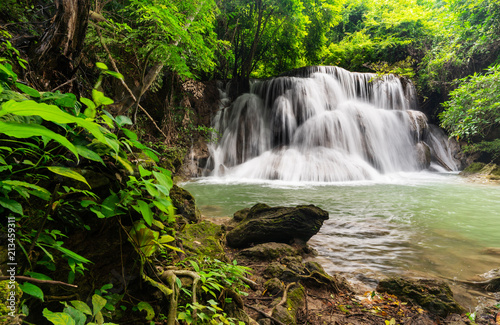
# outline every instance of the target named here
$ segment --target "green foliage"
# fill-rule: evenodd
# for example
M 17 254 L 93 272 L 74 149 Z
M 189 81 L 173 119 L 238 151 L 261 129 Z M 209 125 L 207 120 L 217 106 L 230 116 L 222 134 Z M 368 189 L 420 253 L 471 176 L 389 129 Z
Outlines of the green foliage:
M 339 25 L 330 31 L 331 38 L 341 41 L 330 43 L 326 51 L 324 63 L 333 65 L 337 65 L 353 71 L 363 71 L 372 64 L 385 61 L 388 66 L 396 65 L 400 62 L 410 61 L 420 59 L 431 44 L 434 35 L 438 27 L 434 21 L 436 12 L 420 2 L 415 0 L 411 1 L 396 1 L 390 2 L 365 1 L 361 2 L 354 0 L 346 2 L 343 19 Z
M 109 303 L 113 300 L 108 296 L 103 296 L 106 294 L 106 290 L 112 287 L 112 285 L 106 285 L 100 290 L 96 290 L 96 292 L 91 299 L 91 305 L 79 300 L 73 300 L 68 303 L 66 302 L 61 302 L 65 307 L 62 312 L 53 312 L 45 308 L 43 311 L 43 316 L 53 324 L 56 325 L 82 325 L 86 324 L 93 325 L 114 325 L 116 323 L 104 322 L 106 311 L 106 309 L 114 310 L 114 306 Z
M 113 101 L 97 89 L 92 90 L 92 99 L 82 98 L 78 101 L 75 95 L 48 92 L 42 93 L 19 82 L 9 63 L 0 64 L 0 214 L 7 216 L 16 215 L 16 239 L 27 263 L 24 271 L 27 275 L 44 280 L 53 280 L 46 275 L 38 272 L 53 272 L 61 266 L 61 259 L 67 263 L 68 282 L 73 283 L 78 275 L 83 275 L 92 262 L 83 256 L 65 247 L 64 240 L 67 236 L 67 226 L 84 231 L 91 229 L 80 216 L 88 216 L 88 211 L 94 212 L 98 218 L 129 217 L 136 225 L 128 234 L 139 253 L 142 264 L 155 253 L 179 249 L 169 244 L 175 239 L 169 234 L 172 230 L 163 226 L 174 221 L 174 210 L 169 197 L 169 191 L 173 184 L 170 172 L 154 165 L 159 161 L 158 153 L 142 144 L 135 133 L 126 127 L 133 123 L 127 117 L 121 116 L 114 117 L 103 109 Z M 92 308 L 83 302 L 73 301 L 61 312 L 44 311 L 44 317 L 56 324 L 104 324 L 104 316 L 108 315 L 122 296 L 106 293 L 107 288 L 103 288 L 92 297 Z M 96 165 L 113 170 L 120 177 L 120 173 L 128 178 L 116 192 L 108 188 L 108 196 L 101 200 L 91 187 L 93 183 L 85 177 L 84 171 Z M 22 284 L 26 310 L 31 297 L 44 301 L 44 287 L 27 282 Z M 98 64 L 103 75 L 121 76 L 110 73 L 105 64 Z M 48 182 L 55 176 L 58 184 Z M 87 108 L 82 112 L 83 104 Z
M 467 141 L 480 140 L 486 139 L 490 133 L 499 127 L 500 123 L 500 64 L 488 69 L 486 74 L 481 75 L 477 74 L 459 81 L 459 86 L 454 91 L 450 92 L 450 101 L 443 103 L 444 111 L 440 115 L 441 125 L 450 132 L 450 135 Z
M 214 68 L 214 51 L 217 46 L 217 42 L 213 29 L 213 25 L 217 8 L 213 0 L 201 1 L 171 1 L 167 4 L 160 0 L 147 1 L 143 0 L 134 0 L 123 3 L 114 1 L 110 3 L 100 12 L 104 19 L 98 26 L 91 25 L 92 34 L 88 40 L 94 44 L 102 42 L 108 46 L 119 65 L 120 70 L 130 78 L 143 81 L 145 69 L 152 63 L 160 63 L 177 72 L 182 76 L 194 77 L 198 71 L 209 71 Z M 104 64 L 100 63 L 97 68 L 104 68 L 108 74 L 113 73 Z M 126 62 L 131 59 L 139 62 L 139 68 Z M 95 28 L 99 28 L 102 32 L 102 39 L 95 32 Z M 103 61 L 109 59 L 103 54 L 98 54 Z
M 231 290 L 241 295 L 248 295 L 243 290 L 249 287 L 241 279 L 249 274 L 250 268 L 238 265 L 235 259 L 232 264 L 208 257 L 206 257 L 197 262 L 193 260 L 189 261 L 193 269 L 200 277 L 200 286 L 204 300 L 207 304 L 195 302 L 180 306 L 177 318 L 187 324 L 244 324 L 232 318 L 228 318 L 220 306 L 232 302 L 230 298 L 225 298 L 224 294 L 227 290 Z M 178 280 L 177 284 L 183 294 L 189 297 L 192 297 L 192 292 L 186 288 Z

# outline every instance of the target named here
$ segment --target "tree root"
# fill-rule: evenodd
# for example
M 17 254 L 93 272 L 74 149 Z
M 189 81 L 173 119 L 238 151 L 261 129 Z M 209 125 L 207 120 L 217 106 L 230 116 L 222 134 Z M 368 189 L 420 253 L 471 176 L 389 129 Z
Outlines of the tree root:
M 275 308 L 284 304 L 287 300 L 287 295 L 288 291 L 291 286 L 297 284 L 294 282 L 290 282 L 286 287 L 284 291 L 283 296 L 281 300 L 276 306 Z
M 168 310 L 167 325 L 175 325 L 178 305 L 179 292 L 179 288 L 176 283 L 176 279 L 180 276 L 187 276 L 193 278 L 192 293 L 192 300 L 193 306 L 197 301 L 197 288 L 200 278 L 199 274 L 193 271 L 185 270 L 166 270 L 160 275 L 160 279 L 165 280 L 169 285 L 172 292 L 171 296 Z M 195 310 L 192 317 L 194 318 L 196 317 Z
M 265 317 L 270 319 L 279 325 L 287 325 L 277 319 L 269 315 L 263 311 L 253 306 L 246 304 L 245 305 L 245 306 L 254 310 L 258 312 Z

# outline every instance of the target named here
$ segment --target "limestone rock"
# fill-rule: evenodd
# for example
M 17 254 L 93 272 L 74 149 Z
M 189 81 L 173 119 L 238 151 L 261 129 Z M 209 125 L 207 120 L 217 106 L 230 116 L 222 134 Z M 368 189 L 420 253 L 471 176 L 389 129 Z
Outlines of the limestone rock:
M 426 169 L 430 167 L 431 159 L 431 151 L 428 145 L 424 142 L 418 142 L 416 146 L 417 152 L 417 157 L 418 163 L 421 167 L 422 168 Z
M 329 218 L 328 212 L 313 205 L 305 205 L 294 207 L 271 207 L 264 204 L 256 204 L 248 213 L 241 223 L 227 233 L 227 242 L 229 246 L 236 248 L 241 248 L 248 247 L 255 244 L 270 242 L 277 242 L 288 243 L 296 239 L 306 242 L 319 231 L 324 221 Z
M 430 279 L 423 279 L 413 280 L 396 277 L 380 281 L 376 291 L 392 294 L 403 300 L 419 305 L 431 313 L 441 317 L 445 317 L 454 313 L 462 313 L 466 311 L 462 307 L 454 300 L 452 291 L 446 283 L 442 281 Z

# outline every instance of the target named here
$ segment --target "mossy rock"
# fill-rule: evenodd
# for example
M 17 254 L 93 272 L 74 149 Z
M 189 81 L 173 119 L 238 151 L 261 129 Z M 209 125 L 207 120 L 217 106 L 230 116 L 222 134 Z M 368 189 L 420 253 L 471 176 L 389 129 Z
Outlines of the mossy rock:
M 286 267 L 280 263 L 276 262 L 272 262 L 264 269 L 263 274 L 264 277 L 269 279 L 272 278 L 280 278 L 285 271 Z
M 235 248 L 243 248 L 262 243 L 273 242 L 289 243 L 298 240 L 306 242 L 319 231 L 324 221 L 329 218 L 328 212 L 320 208 L 313 205 L 303 205 L 295 207 L 273 207 L 263 204 L 256 204 L 249 210 L 247 215 L 235 228 L 228 232 L 226 237 L 228 245 Z
M 201 214 L 199 210 L 196 205 L 195 199 L 191 193 L 184 189 L 174 184 L 170 192 L 170 197 L 178 215 L 180 215 L 186 219 L 190 223 L 198 223 L 201 219 Z
M 284 290 L 285 288 L 284 284 L 277 278 L 272 278 L 264 283 L 264 287 L 266 291 L 266 293 L 273 295 L 276 295 Z
M 23 293 L 16 281 L 12 283 L 8 280 L 0 281 L 0 324 L 11 324 L 6 322 L 10 317 L 19 313 L 19 309 L 18 311 L 16 307 L 20 305 L 20 299 Z M 11 296 L 11 292 L 15 293 Z
M 286 302 L 284 306 L 277 306 L 273 309 L 272 316 L 285 324 L 291 324 L 289 325 L 297 324 L 297 318 L 298 312 L 304 308 L 306 296 L 305 295 L 305 290 L 303 286 L 299 284 L 296 284 L 288 290 Z
M 182 242 L 183 249 L 186 253 L 201 256 L 207 256 L 221 260 L 227 260 L 221 242 L 224 232 L 223 227 L 208 221 L 203 221 L 196 224 L 187 224 L 181 232 L 177 236 Z
M 253 259 L 262 260 L 274 260 L 281 257 L 290 256 L 295 256 L 299 254 L 297 250 L 288 244 L 271 242 L 267 243 L 259 244 L 253 247 L 244 249 L 239 252 L 239 255 L 242 256 Z
M 486 165 L 486 164 L 479 162 L 474 162 L 464 169 L 460 174 L 463 175 L 469 175 L 479 173 Z
M 457 313 L 464 313 L 465 309 L 454 300 L 452 291 L 446 283 L 442 281 L 430 279 L 420 279 L 416 280 L 406 279 L 398 277 L 394 277 L 380 281 L 376 291 L 392 294 L 404 301 L 410 302 L 418 305 L 432 314 L 442 317 L 446 317 L 450 314 Z

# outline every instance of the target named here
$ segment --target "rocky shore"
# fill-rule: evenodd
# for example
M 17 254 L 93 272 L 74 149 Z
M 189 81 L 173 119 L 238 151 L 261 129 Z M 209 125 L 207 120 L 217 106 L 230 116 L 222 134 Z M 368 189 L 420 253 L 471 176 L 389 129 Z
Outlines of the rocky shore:
M 214 220 L 205 219 L 198 223 L 186 225 L 180 236 L 184 251 L 188 254 L 213 256 L 226 261 L 235 261 L 240 265 L 251 268 L 251 273 L 246 280 L 249 285 L 246 296 L 241 295 L 224 309 L 227 314 L 248 324 L 427 324 L 500 324 L 500 305 L 486 307 L 479 313 L 468 312 L 456 301 L 449 286 L 445 281 L 433 279 L 388 278 L 380 281 L 375 291 L 357 292 L 341 275 L 327 274 L 315 260 L 315 251 L 306 242 L 318 232 L 324 220 L 328 219 L 328 212 L 311 205 L 293 207 L 270 207 L 264 204 L 257 205 L 235 212 L 233 217 Z

